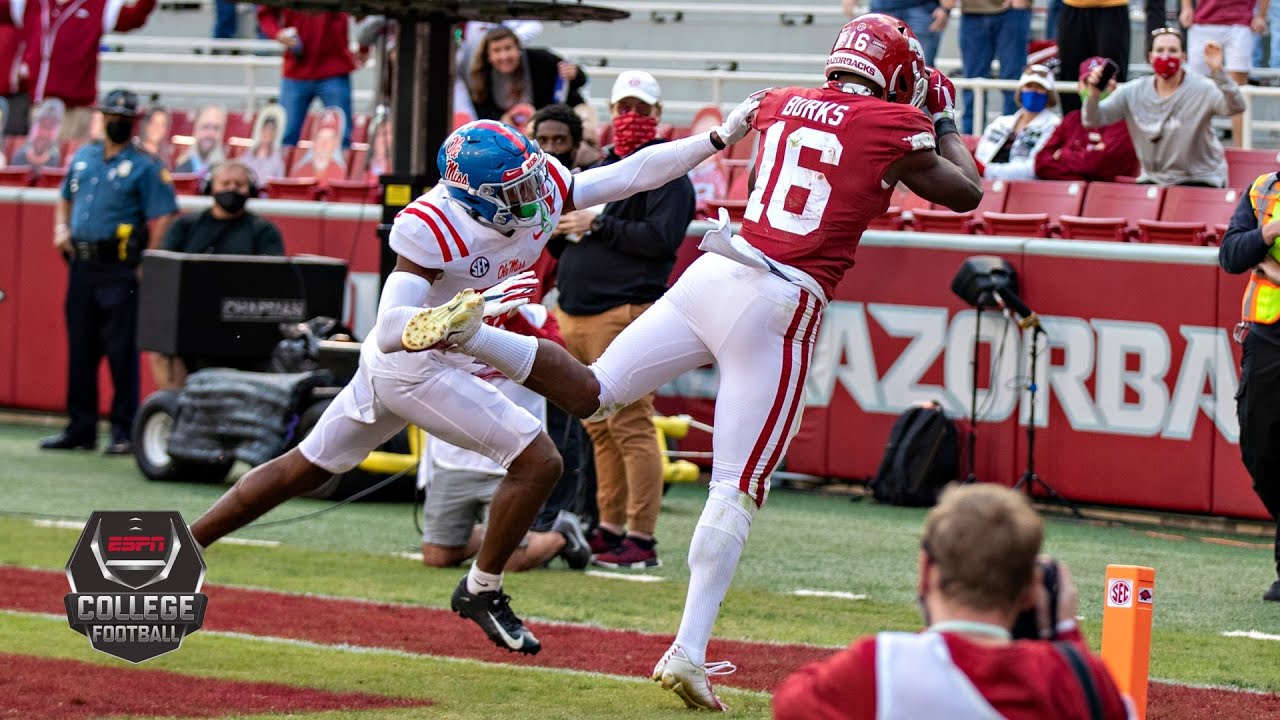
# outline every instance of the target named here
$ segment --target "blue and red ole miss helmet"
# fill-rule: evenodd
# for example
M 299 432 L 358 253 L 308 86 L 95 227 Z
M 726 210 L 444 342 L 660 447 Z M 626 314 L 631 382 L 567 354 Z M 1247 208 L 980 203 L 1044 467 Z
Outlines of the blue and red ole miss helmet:
M 550 195 L 551 189 L 545 155 L 536 143 L 512 127 L 492 120 L 477 120 L 457 128 L 440 147 L 437 160 L 441 180 L 450 196 L 467 207 L 476 219 L 501 230 L 539 226 L 542 214 L 540 206 Z
M 915 35 L 905 23 L 891 15 L 872 13 L 855 18 L 843 26 L 830 52 L 826 67 L 826 74 L 829 79 L 834 72 L 848 72 L 867 78 L 881 87 L 885 94 L 884 99 L 893 103 L 913 104 L 924 97 L 928 87 L 928 74 L 924 66 L 922 47 Z

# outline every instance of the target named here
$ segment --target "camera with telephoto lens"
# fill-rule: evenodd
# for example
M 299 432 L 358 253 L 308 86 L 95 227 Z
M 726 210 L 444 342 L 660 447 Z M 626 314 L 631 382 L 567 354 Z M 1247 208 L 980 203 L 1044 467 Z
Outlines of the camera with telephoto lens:
M 1041 635 L 1037 606 L 1026 609 L 1016 617 L 1011 633 L 1015 639 L 1033 639 L 1056 640 L 1057 636 L 1059 592 L 1059 569 L 1057 561 L 1051 558 L 1041 558 L 1037 563 L 1041 571 L 1041 581 L 1048 598 L 1048 612 L 1047 636 Z

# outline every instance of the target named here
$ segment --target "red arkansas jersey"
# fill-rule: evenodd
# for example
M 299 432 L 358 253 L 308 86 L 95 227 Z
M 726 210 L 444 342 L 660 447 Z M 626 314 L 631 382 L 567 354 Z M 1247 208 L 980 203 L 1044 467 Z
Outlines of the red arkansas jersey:
M 763 99 L 752 126 L 760 132 L 756 164 L 756 184 L 745 211 L 741 235 L 769 257 L 810 273 L 830 298 L 841 277 L 853 264 L 857 243 L 870 221 L 886 212 L 892 191 L 880 182 L 889 166 L 910 151 L 935 148 L 933 124 L 919 108 L 834 89 L 790 87 L 770 90 Z

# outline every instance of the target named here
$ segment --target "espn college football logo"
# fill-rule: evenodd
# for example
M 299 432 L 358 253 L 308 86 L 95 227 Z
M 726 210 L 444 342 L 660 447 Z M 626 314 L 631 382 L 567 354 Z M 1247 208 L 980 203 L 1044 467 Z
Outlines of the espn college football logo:
M 179 512 L 174 511 L 95 511 L 90 517 L 65 569 L 72 592 L 64 596 L 70 627 L 87 636 L 92 648 L 135 663 L 178 649 L 184 636 L 201 628 L 208 596 L 198 593 L 207 569 Z

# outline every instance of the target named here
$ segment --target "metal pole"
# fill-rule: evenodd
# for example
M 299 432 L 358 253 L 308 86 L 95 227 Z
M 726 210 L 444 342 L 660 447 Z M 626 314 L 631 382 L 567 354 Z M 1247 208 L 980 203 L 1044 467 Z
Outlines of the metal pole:
M 392 172 L 396 174 L 407 174 L 420 172 L 420 168 L 415 169 L 413 158 L 413 131 L 417 124 L 414 110 L 415 100 L 418 93 L 415 80 L 416 60 L 418 52 L 417 22 L 409 20 L 401 20 L 398 24 L 395 69 L 391 94 L 393 125 Z

